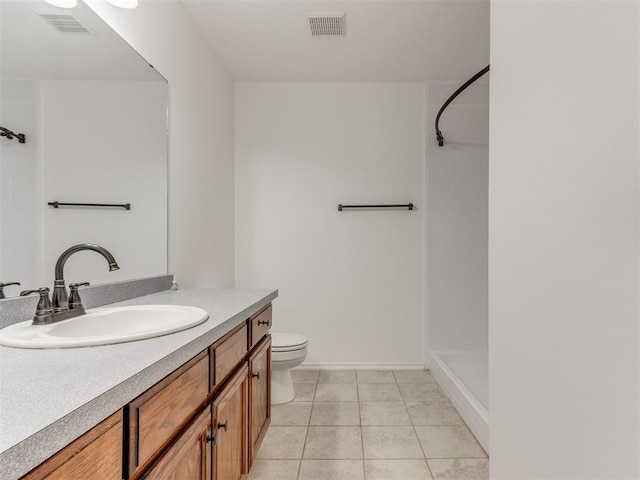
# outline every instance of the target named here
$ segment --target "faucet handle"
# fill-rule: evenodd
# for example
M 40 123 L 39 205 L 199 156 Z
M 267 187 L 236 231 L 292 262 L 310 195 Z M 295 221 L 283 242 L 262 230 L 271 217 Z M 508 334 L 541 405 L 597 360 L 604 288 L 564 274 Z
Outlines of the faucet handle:
M 39 324 L 46 323 L 46 321 L 53 313 L 53 307 L 49 298 L 50 289 L 46 287 L 41 288 L 36 290 L 26 290 L 21 292 L 19 296 L 26 296 L 37 292 L 40 296 L 36 309 L 36 312 L 34 318 L 34 324 Z
M 41 296 L 46 295 L 48 296 L 50 289 L 47 287 L 43 287 L 38 289 L 32 290 L 25 290 L 20 292 L 20 296 L 25 296 L 30 295 L 36 293 L 40 294 Z
M 0 299 L 2 299 L 6 298 L 3 289 L 5 288 L 3 287 L 14 285 L 20 285 L 20 283 L 18 282 L 10 282 L 6 283 L 0 283 Z
M 81 308 L 83 307 L 81 299 L 78 291 L 79 287 L 84 286 L 88 286 L 91 284 L 88 282 L 84 282 L 80 283 L 71 283 L 69 286 L 70 291 L 68 301 L 68 308 L 71 309 Z

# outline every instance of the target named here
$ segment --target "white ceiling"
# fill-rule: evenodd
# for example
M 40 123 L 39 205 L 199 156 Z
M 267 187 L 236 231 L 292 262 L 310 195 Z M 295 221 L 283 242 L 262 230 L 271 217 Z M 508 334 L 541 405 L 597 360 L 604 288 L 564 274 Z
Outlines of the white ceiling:
M 375 82 L 431 81 L 464 81 L 489 63 L 489 0 L 368 0 L 346 1 L 320 0 L 183 0 L 185 6 L 224 65 L 235 80 L 258 81 L 330 81 Z M 333 14 L 345 12 L 347 33 L 346 37 L 311 37 L 307 18 L 309 14 Z

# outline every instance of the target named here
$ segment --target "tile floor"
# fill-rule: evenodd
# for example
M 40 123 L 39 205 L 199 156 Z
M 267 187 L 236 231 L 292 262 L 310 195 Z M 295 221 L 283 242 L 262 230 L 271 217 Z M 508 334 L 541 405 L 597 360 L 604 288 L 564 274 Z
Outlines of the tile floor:
M 296 370 L 292 372 L 297 399 L 290 403 L 272 407 L 272 418 L 270 426 L 248 480 L 489 480 L 489 461 L 485 452 L 478 443 L 428 371 L 326 371 Z

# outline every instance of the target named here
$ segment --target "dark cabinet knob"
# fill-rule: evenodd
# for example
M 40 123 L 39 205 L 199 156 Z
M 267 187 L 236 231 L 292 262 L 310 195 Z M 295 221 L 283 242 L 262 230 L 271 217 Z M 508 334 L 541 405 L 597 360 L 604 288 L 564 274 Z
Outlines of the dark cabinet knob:
M 254 373 L 252 373 L 252 377 L 258 379 L 260 378 L 260 373 L 258 372 Z
M 270 320 L 258 320 L 258 322 L 257 322 L 259 326 L 261 325 L 265 325 L 269 326 L 270 324 Z
M 217 443 L 217 435 L 212 435 L 214 436 L 209 435 L 206 437 L 206 441 L 209 443 L 210 443 L 215 446 Z
M 218 428 L 221 428 L 225 430 L 226 432 L 228 429 L 228 420 L 223 423 L 218 423 Z

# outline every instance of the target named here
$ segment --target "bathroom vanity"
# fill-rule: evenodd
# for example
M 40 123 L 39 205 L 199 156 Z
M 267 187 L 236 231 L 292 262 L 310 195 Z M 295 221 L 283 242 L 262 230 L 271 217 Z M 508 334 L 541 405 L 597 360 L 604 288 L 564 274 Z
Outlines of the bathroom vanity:
M 29 350 L 0 347 L 1 385 L 16 385 L 12 389 L 3 388 L 0 403 L 3 412 L 0 439 L 0 476 L 5 479 L 66 479 L 70 478 L 131 479 L 241 479 L 247 474 L 255 458 L 270 421 L 270 330 L 272 323 L 271 301 L 278 296 L 276 290 L 185 290 L 161 292 L 122 302 L 115 305 L 190 305 L 206 309 L 210 319 L 196 327 L 158 338 L 98 347 L 61 349 Z
M 0 2 L 3 51 L 0 82 L 3 124 L 27 134 L 20 143 L 4 138 L 0 144 L 3 172 L 3 197 L 18 199 L 0 213 L 3 230 L 18 233 L 0 247 L 1 281 L 7 288 L 0 306 L 0 328 L 34 317 L 36 298 L 17 297 L 19 290 L 39 290 L 62 279 L 62 267 L 78 243 L 95 239 L 115 254 L 123 269 L 109 274 L 97 255 L 74 260 L 65 268 L 68 281 L 94 284 L 82 290 L 83 306 L 182 305 L 203 308 L 210 317 L 199 325 L 167 335 L 125 343 L 69 348 L 25 349 L 0 346 L 0 479 L 133 479 L 144 478 L 207 479 L 239 479 L 247 474 L 270 420 L 270 302 L 277 297 L 277 290 L 169 290 L 173 277 L 167 274 L 168 82 L 83 1 L 67 12 L 39 0 Z M 61 12 L 89 34 L 61 35 L 54 22 Z M 58 313 L 66 300 L 54 294 L 53 313 L 40 309 L 43 323 Z

